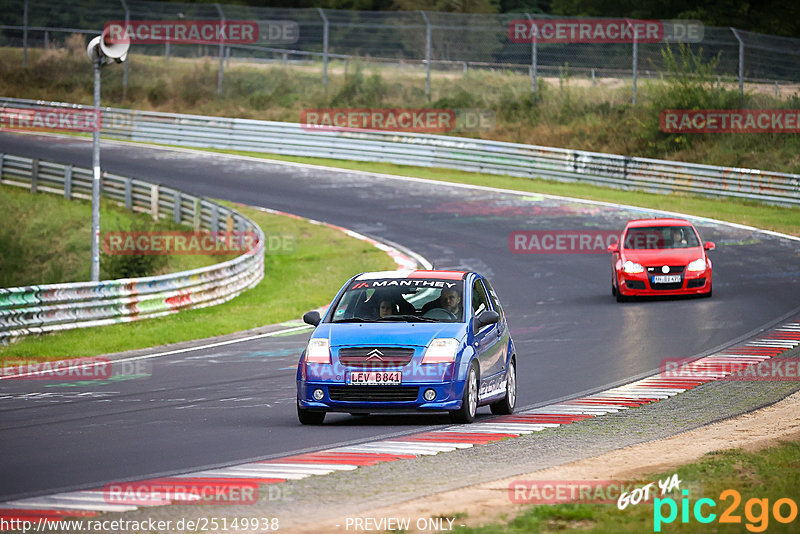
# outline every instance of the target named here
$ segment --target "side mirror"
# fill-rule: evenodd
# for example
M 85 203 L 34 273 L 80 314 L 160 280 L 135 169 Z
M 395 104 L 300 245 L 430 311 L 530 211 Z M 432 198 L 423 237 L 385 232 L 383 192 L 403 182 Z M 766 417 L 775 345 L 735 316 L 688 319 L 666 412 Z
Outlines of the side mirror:
M 715 248 L 715 243 L 711 241 L 706 241 L 704 244 L 704 250 L 708 251 L 716 249 Z
M 498 322 L 500 318 L 498 312 L 490 310 L 485 310 L 478 316 L 473 319 L 473 330 L 477 331 L 481 328 L 490 324 L 494 324 Z
M 321 317 L 318 311 L 313 310 L 308 312 L 303 315 L 303 321 L 308 324 L 314 326 L 318 326 L 321 321 Z
M 607 250 L 610 253 L 615 253 L 619 252 L 619 244 L 617 243 L 613 243 L 615 244 L 608 245 Z

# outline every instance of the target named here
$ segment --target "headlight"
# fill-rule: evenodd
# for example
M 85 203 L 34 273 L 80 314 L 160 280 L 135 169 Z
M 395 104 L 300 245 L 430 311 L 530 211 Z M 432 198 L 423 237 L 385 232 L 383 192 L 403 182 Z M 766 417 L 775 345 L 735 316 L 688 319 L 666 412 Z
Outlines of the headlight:
M 309 340 L 306 351 L 305 359 L 307 363 L 313 363 L 330 364 L 331 362 L 329 344 L 329 340 L 326 338 L 313 338 Z
M 459 345 L 458 340 L 450 338 L 437 338 L 432 341 L 426 349 L 423 357 L 422 364 L 428 364 L 445 363 L 454 362 Z
M 623 272 L 630 274 L 635 274 L 644 272 L 643 266 L 637 263 L 627 260 L 623 265 Z
M 689 271 L 704 271 L 706 268 L 706 262 L 704 258 L 699 258 L 689 263 L 687 269 Z

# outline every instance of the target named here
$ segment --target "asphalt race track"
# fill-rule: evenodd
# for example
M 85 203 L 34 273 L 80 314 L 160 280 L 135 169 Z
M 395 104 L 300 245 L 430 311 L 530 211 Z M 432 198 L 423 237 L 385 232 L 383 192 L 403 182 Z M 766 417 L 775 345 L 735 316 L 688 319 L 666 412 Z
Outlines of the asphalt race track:
M 518 406 L 532 406 L 622 381 L 658 368 L 661 359 L 693 356 L 728 343 L 795 310 L 800 302 L 800 242 L 704 221 L 696 223 L 703 239 L 714 241 L 714 298 L 654 300 L 617 304 L 611 295 L 608 254 L 515 254 L 509 250 L 509 234 L 516 230 L 620 230 L 628 219 L 648 215 L 645 210 L 623 209 L 522 195 L 229 158 L 221 155 L 152 149 L 144 146 L 103 144 L 102 161 L 104 170 L 173 186 L 190 193 L 277 209 L 351 228 L 366 235 L 395 242 L 422 254 L 438 268 L 476 270 L 488 275 L 504 304 L 518 351 Z M 102 381 L 84 385 L 32 380 L 1 380 L 0 390 L 0 501 L 98 485 L 247 461 L 420 429 L 449 422 L 445 416 L 401 416 L 357 417 L 331 413 L 322 428 L 300 426 L 295 415 L 294 366 L 309 334 L 305 331 L 298 335 L 278 336 L 149 359 L 126 381 Z M 82 139 L 0 134 L 0 152 L 90 166 L 91 143 Z M 488 418 L 488 407 L 478 413 Z

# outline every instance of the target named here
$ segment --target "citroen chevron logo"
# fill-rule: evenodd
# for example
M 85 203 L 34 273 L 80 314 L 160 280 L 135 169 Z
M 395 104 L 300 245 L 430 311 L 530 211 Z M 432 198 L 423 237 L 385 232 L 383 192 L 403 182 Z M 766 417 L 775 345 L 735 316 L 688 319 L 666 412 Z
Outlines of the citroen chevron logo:
M 365 359 L 368 360 L 374 359 L 383 360 L 383 353 L 378 349 L 373 349 L 372 351 L 368 353 Z

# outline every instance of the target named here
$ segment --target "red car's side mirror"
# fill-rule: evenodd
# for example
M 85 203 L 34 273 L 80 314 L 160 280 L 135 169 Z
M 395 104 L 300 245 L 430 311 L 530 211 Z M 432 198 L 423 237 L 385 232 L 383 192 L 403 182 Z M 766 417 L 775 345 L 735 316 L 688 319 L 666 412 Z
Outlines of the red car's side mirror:
M 704 244 L 704 250 L 708 251 L 716 249 L 715 248 L 715 243 L 711 241 L 706 241 Z
M 615 253 L 619 252 L 619 244 L 617 243 L 613 243 L 615 244 L 608 245 L 607 250 L 610 253 Z

